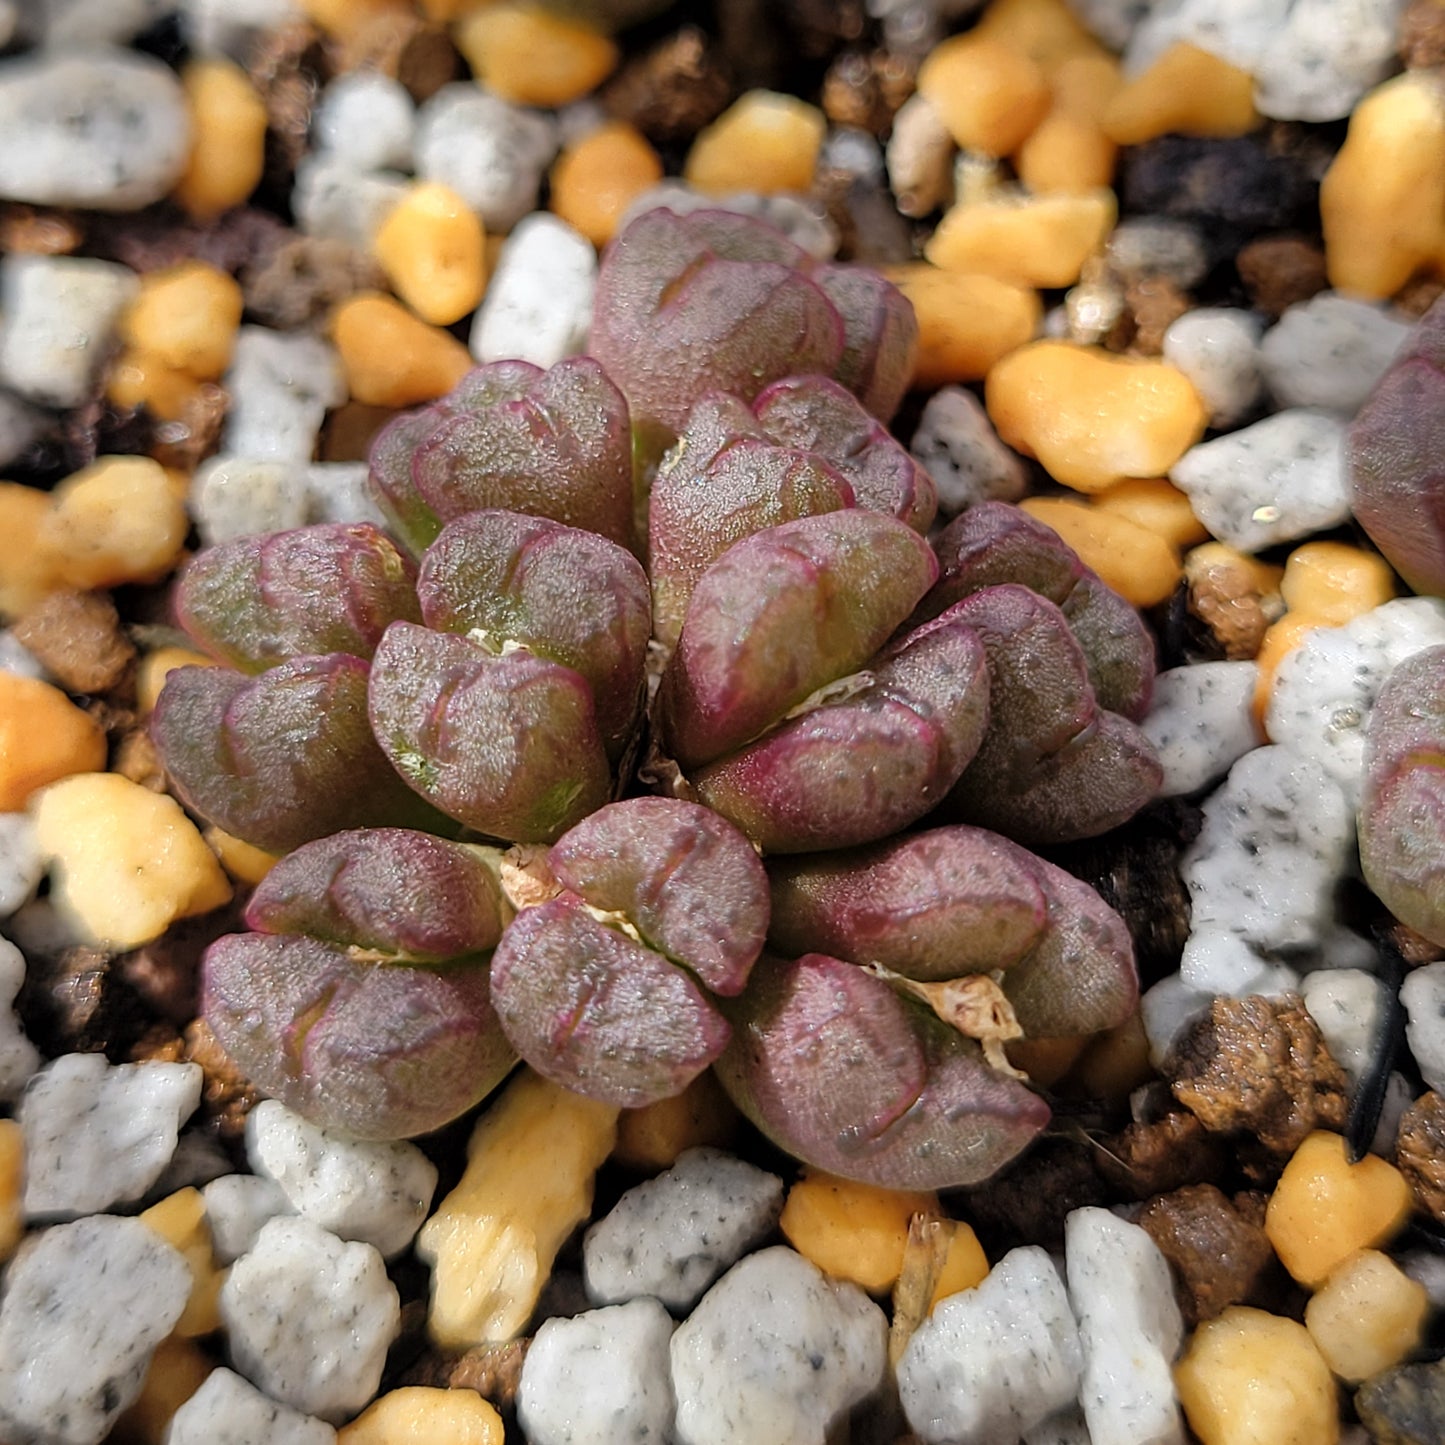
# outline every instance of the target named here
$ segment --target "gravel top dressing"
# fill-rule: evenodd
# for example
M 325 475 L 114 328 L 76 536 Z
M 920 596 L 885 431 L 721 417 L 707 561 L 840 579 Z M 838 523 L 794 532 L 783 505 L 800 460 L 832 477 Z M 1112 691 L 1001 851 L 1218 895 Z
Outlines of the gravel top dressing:
M 0 0 L 0 1445 L 1440 1445 L 1445 1433 L 1445 0 Z

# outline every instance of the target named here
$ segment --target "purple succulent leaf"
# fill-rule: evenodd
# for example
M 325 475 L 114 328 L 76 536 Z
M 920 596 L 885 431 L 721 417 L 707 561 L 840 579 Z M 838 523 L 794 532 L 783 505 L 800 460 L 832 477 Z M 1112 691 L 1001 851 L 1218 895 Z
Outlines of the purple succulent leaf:
M 638 1107 L 678 1094 L 715 1059 L 731 1037 L 729 1026 L 691 975 L 622 931 L 597 920 L 578 896 L 565 892 L 552 901 L 523 911 L 509 926 L 492 960 L 492 999 L 504 1029 L 519 1054 L 540 1073 L 577 1093 L 623 1107 Z
M 500 361 L 475 369 L 447 396 L 428 407 L 395 419 L 378 435 L 371 454 L 371 484 L 378 501 L 403 540 L 419 554 L 434 541 L 444 524 L 479 509 L 503 509 L 537 515 L 599 534 L 625 547 L 633 541 L 632 437 L 629 411 L 622 395 L 595 361 L 580 357 L 562 361 L 545 371 L 524 361 Z
M 408 784 L 442 812 L 482 834 L 514 842 L 549 843 L 606 801 L 612 784 L 590 691 L 584 679 L 571 669 L 521 650 L 494 655 L 464 638 L 399 622 L 388 629 L 373 661 L 369 698 L 370 722 L 384 754 Z
M 665 646 L 675 646 L 693 589 L 704 571 L 736 542 L 784 522 L 854 505 L 854 494 L 846 479 L 821 457 L 770 442 L 745 404 L 733 397 L 713 393 L 697 403 L 676 446 L 665 456 L 653 484 L 649 504 L 649 570 L 653 585 L 654 633 Z
M 1350 425 L 1346 442 L 1346 464 L 1354 516 L 1414 592 L 1445 597 L 1445 299 L 1434 301 Z
M 376 828 L 346 831 L 308 843 L 281 859 L 257 886 L 245 911 L 246 926 L 258 932 L 306 934 L 329 942 L 416 963 L 441 962 L 489 951 L 496 946 L 509 912 L 497 875 L 475 848 L 411 830 Z
M 382 531 L 368 524 L 326 524 L 233 540 L 204 550 L 189 561 L 178 578 L 174 594 L 177 619 L 191 638 L 209 654 L 245 672 L 257 673 L 296 656 L 339 652 L 369 659 L 387 625 L 394 620 L 419 620 L 415 568 Z
M 923 535 L 927 533 L 937 513 L 937 490 L 932 478 L 846 388 L 827 377 L 816 376 L 788 377 L 765 389 L 754 402 L 754 412 L 775 442 L 819 455 L 839 472 L 851 486 L 858 506 L 893 515 Z
M 1044 1101 L 1016 1080 L 986 1065 L 979 1047 L 853 964 L 811 953 L 790 963 L 764 955 L 743 998 L 728 1006 L 735 1034 L 715 1067 L 717 1075 L 738 1107 L 775 1143 L 811 1165 L 851 1179 L 890 1188 L 928 1190 L 959 1187 L 986 1179 L 1019 1153 L 1051 1117 Z
M 547 862 L 558 880 L 592 907 L 624 917 L 647 946 L 687 968 L 713 993 L 733 996 L 741 991 L 766 939 L 770 908 L 768 881 L 761 863 L 747 839 L 715 812 L 692 803 L 665 798 L 638 798 L 608 805 L 573 827 L 550 851 Z
M 1008 584 L 970 594 L 944 613 L 977 629 L 987 650 L 992 717 L 984 741 L 949 798 L 948 810 L 960 820 L 992 829 L 1025 844 L 1061 842 L 1103 833 L 1127 820 L 1156 794 L 1163 775 L 1155 750 L 1135 724 L 1095 705 L 1084 656 L 1059 607 L 1023 586 Z
M 169 673 L 152 716 L 151 733 L 178 795 L 191 809 L 238 837 L 272 852 L 285 852 L 315 838 L 348 828 L 391 825 L 446 829 L 444 821 L 402 784 L 376 744 L 367 719 L 368 664 L 352 655 L 332 654 L 293 659 L 252 677 L 213 667 L 183 667 Z
M 852 264 L 824 263 L 810 273 L 841 315 L 844 327 L 844 352 L 834 375 L 871 414 L 886 424 L 894 416 L 911 382 L 916 365 L 919 330 L 913 305 L 897 287 L 871 268 Z
M 620 757 L 639 720 L 651 623 L 650 591 L 645 571 L 631 554 L 603 536 L 544 519 L 507 511 L 482 510 L 449 523 L 423 557 L 418 587 L 423 617 L 429 628 L 466 635 L 496 653 L 514 644 L 580 673 L 591 691 L 608 757 Z
M 1010 583 L 1022 584 L 1061 608 L 1083 651 L 1098 705 L 1138 722 L 1148 713 L 1156 667 L 1153 638 L 1136 610 L 1102 581 L 1053 530 L 1010 503 L 990 501 L 979 504 L 958 515 L 934 540 L 940 563 L 940 577 L 919 608 L 919 617 L 934 617 L 964 597 L 991 586 Z
M 913 607 L 936 575 L 934 553 L 915 532 L 890 517 L 858 508 L 799 518 L 735 543 L 698 581 L 674 656 L 663 674 L 658 700 L 665 747 L 684 768 L 698 767 L 725 755 L 758 735 L 815 692 L 863 667 Z
M 662 207 L 640 215 L 610 245 L 603 259 L 595 292 L 591 350 L 626 394 L 635 418 L 680 433 L 694 402 L 709 391 L 727 391 L 749 400 L 772 380 L 796 372 L 834 372 L 844 352 L 844 324 L 826 293 L 799 269 L 809 263 L 806 254 L 765 223 L 727 212 L 701 210 L 682 217 Z
M 1445 945 L 1445 647 L 1433 647 L 1406 659 L 1394 668 L 1376 702 L 1368 723 L 1364 783 L 1359 811 L 1360 857 L 1365 879 L 1384 904 L 1401 921 L 1435 943 Z
M 206 950 L 202 972 L 202 1014 L 224 1050 L 252 1083 L 317 1125 L 365 1140 L 406 1138 L 435 1130 L 474 1106 L 499 1085 L 517 1061 L 490 1004 L 487 969 L 483 962 L 442 970 L 356 962 L 344 948 L 305 936 L 249 934 L 225 935 Z
M 927 983 L 1011 967 L 1030 954 L 1047 928 L 1048 902 L 1029 853 L 996 834 L 962 825 L 929 830 L 850 852 L 768 862 L 773 901 L 770 940 L 775 949 L 791 957 L 818 951 L 858 964 L 877 962 L 898 973 Z
M 788 853 L 852 847 L 888 836 L 920 818 L 943 800 L 976 753 L 988 723 L 988 678 L 983 646 L 972 629 L 945 617 L 918 629 L 893 646 L 868 670 L 873 682 L 845 699 L 826 703 L 784 723 L 744 748 L 688 776 L 697 798 L 732 821 L 765 853 Z

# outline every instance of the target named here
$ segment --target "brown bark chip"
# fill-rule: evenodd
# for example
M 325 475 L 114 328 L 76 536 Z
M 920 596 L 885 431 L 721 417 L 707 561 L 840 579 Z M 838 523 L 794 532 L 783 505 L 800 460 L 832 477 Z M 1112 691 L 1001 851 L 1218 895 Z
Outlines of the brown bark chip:
M 1137 1219 L 1175 1271 L 1180 1288 L 1177 1293 L 1188 1329 L 1219 1314 L 1227 1307 L 1250 1299 L 1275 1257 L 1262 1227 L 1246 1218 L 1216 1186 L 1207 1183 L 1189 1186 L 1157 1197 L 1145 1204 Z
M 186 1060 L 200 1065 L 203 1073 L 202 1107 L 214 1120 L 222 1138 L 239 1139 L 244 1133 L 246 1117 L 261 1097 L 260 1093 L 240 1071 L 219 1043 L 204 1018 L 197 1017 L 184 1030 Z
M 1255 1136 L 1268 1151 L 1291 1154 L 1313 1129 L 1342 1129 L 1346 1110 L 1346 1076 L 1327 1051 L 1318 1029 L 1295 993 L 1277 998 L 1214 999 L 1208 1014 L 1187 1029 L 1171 1050 L 1163 1070 L 1176 1098 L 1212 1133 L 1243 1133 Z
M 1309 299 L 1329 286 L 1324 253 L 1317 243 L 1298 236 L 1274 235 L 1252 241 L 1242 248 L 1236 258 L 1236 267 L 1254 308 L 1275 319 L 1290 306 Z
M 108 594 L 65 589 L 48 594 L 20 616 L 12 629 L 17 639 L 69 693 L 99 694 L 115 686 L 136 657 L 135 649 L 121 628 L 117 612 Z
M 428 1351 L 418 1358 L 403 1374 L 400 1384 L 438 1388 L 471 1389 L 502 1410 L 514 1405 L 523 1362 L 531 1340 L 523 1338 L 505 1343 L 481 1345 L 458 1355 L 436 1351 Z
M 339 240 L 297 236 L 278 247 L 257 265 L 244 271 L 240 277 L 247 311 L 263 324 L 287 331 L 318 322 L 339 302 L 363 289 L 379 289 L 385 282 L 375 262 Z
M 1022 1244 L 1036 1244 L 1055 1249 L 1062 1248 L 1065 1219 L 1075 1208 L 1108 1204 L 1108 1190 L 1096 1167 L 1097 1151 L 1090 1145 L 1057 1138 L 1043 1140 L 1009 1168 L 983 1185 L 963 1195 L 963 1211 L 992 1253 Z
M 917 69 L 905 59 L 885 50 L 866 52 L 849 50 L 836 57 L 825 75 L 822 91 L 822 109 L 834 124 L 862 128 L 881 138 L 887 134 L 897 112 L 914 91 Z
M 1418 1207 L 1445 1225 L 1445 1099 L 1431 1090 L 1415 1101 L 1402 1116 L 1396 1145 L 1398 1166 L 1409 1183 Z
M 1411 0 L 1401 17 L 1399 51 L 1401 61 L 1407 69 L 1432 69 L 1445 63 L 1445 0 Z
M 1186 560 L 1187 606 L 1189 612 L 1203 624 L 1226 660 L 1253 660 L 1257 655 L 1272 618 L 1265 596 L 1260 593 L 1249 568 L 1242 564 L 1218 561 L 1192 568 Z
M 152 456 L 160 465 L 189 474 L 194 472 L 200 463 L 218 449 L 225 417 L 229 407 L 229 395 L 220 385 L 204 382 L 187 398 L 179 418 L 169 421 L 158 421 L 155 426 Z
M 1224 1168 L 1226 1152 L 1221 1141 L 1209 1135 L 1197 1118 L 1183 1110 L 1174 1110 L 1153 1123 L 1134 1123 L 1101 1142 L 1098 1169 L 1111 1186 L 1133 1199 L 1143 1199 L 1218 1176 Z
M 461 74 L 461 60 L 444 28 L 402 11 L 387 10 L 376 15 L 336 44 L 336 68 L 339 72 L 372 69 L 399 81 L 419 105 Z
M 76 251 L 86 238 L 82 217 L 75 213 L 36 207 L 19 203 L 7 202 L 0 205 L 0 254 L 68 255 Z
M 726 66 L 703 31 L 687 25 L 636 59 L 626 63 L 601 93 L 602 102 L 612 116 L 628 121 L 655 143 L 667 144 L 685 141 L 719 115 L 733 97 L 734 85 Z

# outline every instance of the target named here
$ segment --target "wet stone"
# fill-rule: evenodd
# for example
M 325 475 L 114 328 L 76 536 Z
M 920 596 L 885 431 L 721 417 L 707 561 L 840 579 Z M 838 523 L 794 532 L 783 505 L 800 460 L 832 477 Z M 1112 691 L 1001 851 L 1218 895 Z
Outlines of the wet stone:
M 1418 1207 L 1440 1223 L 1445 1225 L 1445 1098 L 1431 1089 L 1407 1108 L 1401 1119 L 1396 1144 L 1396 1164 L 1409 1182 Z
M 1132 1198 L 1142 1199 L 1219 1177 L 1225 1165 L 1226 1151 L 1222 1141 L 1210 1135 L 1194 1114 L 1175 1110 L 1154 1121 L 1129 1123 L 1122 1131 L 1101 1141 L 1098 1169 L 1111 1186 Z
M 1367 1380 L 1355 1394 L 1355 1408 L 1375 1445 L 1431 1445 L 1445 1438 L 1445 1360 L 1401 1366 Z

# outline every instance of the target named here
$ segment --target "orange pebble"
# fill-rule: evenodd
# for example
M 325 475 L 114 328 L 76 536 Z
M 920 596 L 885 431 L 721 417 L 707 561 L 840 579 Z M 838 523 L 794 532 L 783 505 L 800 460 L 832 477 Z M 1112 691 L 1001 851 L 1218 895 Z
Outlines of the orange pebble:
M 664 168 L 657 152 L 635 127 L 624 121 L 612 121 L 595 129 L 562 151 L 551 173 L 551 209 L 600 248 L 610 240 L 622 215 L 636 198 L 661 180 Z

